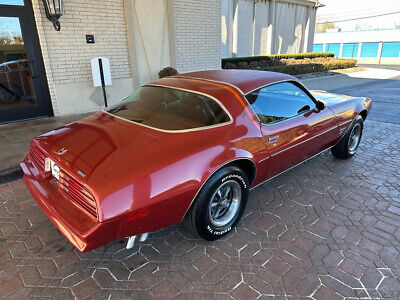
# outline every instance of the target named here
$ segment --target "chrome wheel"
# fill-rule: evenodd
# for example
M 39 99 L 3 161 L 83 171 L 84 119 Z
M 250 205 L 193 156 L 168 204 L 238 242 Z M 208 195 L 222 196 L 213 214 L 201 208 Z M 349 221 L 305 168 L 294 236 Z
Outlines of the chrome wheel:
M 349 137 L 348 146 L 348 150 L 350 154 L 354 154 L 356 151 L 359 145 L 361 138 L 362 127 L 361 126 L 359 123 L 356 123 L 352 129 L 352 130 Z
M 233 220 L 239 209 L 242 195 L 242 191 L 239 183 L 233 180 L 228 180 L 220 185 L 217 189 L 212 196 L 211 201 L 209 205 L 208 212 L 210 221 L 213 226 L 217 227 L 221 227 L 226 225 Z

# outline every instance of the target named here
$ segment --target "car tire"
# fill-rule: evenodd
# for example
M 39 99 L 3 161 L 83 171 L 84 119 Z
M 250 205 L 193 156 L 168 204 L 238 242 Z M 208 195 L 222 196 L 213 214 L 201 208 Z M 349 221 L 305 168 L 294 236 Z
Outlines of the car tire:
M 202 188 L 196 197 L 185 217 L 184 222 L 190 231 L 204 239 L 210 241 L 218 239 L 228 234 L 234 227 L 240 219 L 246 206 L 248 198 L 248 191 L 249 183 L 246 174 L 239 168 L 233 165 L 229 165 L 219 170 L 211 176 Z
M 363 127 L 363 119 L 359 114 L 356 118 L 346 133 L 336 145 L 331 148 L 331 152 L 334 157 L 343 159 L 347 159 L 353 156 L 356 152 L 360 143 L 362 135 Z

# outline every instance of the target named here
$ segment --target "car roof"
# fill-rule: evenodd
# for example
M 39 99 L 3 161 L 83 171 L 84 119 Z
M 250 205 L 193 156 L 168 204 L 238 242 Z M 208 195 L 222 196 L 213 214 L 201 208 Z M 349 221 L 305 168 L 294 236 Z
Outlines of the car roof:
M 217 70 L 201 71 L 179 74 L 171 77 L 180 78 L 194 78 L 207 81 L 214 81 L 230 85 L 235 87 L 240 90 L 244 95 L 256 89 L 269 84 L 281 81 L 293 80 L 297 81 L 297 79 L 290 75 L 281 73 L 265 71 L 251 70 L 227 69 Z

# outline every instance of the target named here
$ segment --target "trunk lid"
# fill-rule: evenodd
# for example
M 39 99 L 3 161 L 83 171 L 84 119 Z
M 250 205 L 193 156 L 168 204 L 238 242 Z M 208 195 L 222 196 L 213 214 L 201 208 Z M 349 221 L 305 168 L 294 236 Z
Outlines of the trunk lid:
M 100 112 L 73 123 L 69 124 L 49 132 L 36 138 L 35 140 L 51 159 L 63 169 L 67 170 L 83 181 L 87 181 L 94 172 L 99 168 L 103 169 L 120 161 L 154 142 L 158 139 L 149 133 L 141 130 L 140 126 L 118 119 Z

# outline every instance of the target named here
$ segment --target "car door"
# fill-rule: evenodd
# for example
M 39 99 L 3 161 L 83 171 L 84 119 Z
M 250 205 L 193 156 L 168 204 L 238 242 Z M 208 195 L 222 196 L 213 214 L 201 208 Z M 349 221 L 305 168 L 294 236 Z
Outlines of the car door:
M 333 112 L 328 107 L 321 110 L 316 108 L 316 101 L 306 89 L 296 82 L 291 82 L 287 81 L 273 84 L 263 87 L 246 95 L 248 101 L 260 120 L 261 131 L 263 135 L 266 146 L 269 153 L 268 178 L 272 177 L 294 166 L 331 146 L 337 135 L 337 128 Z

